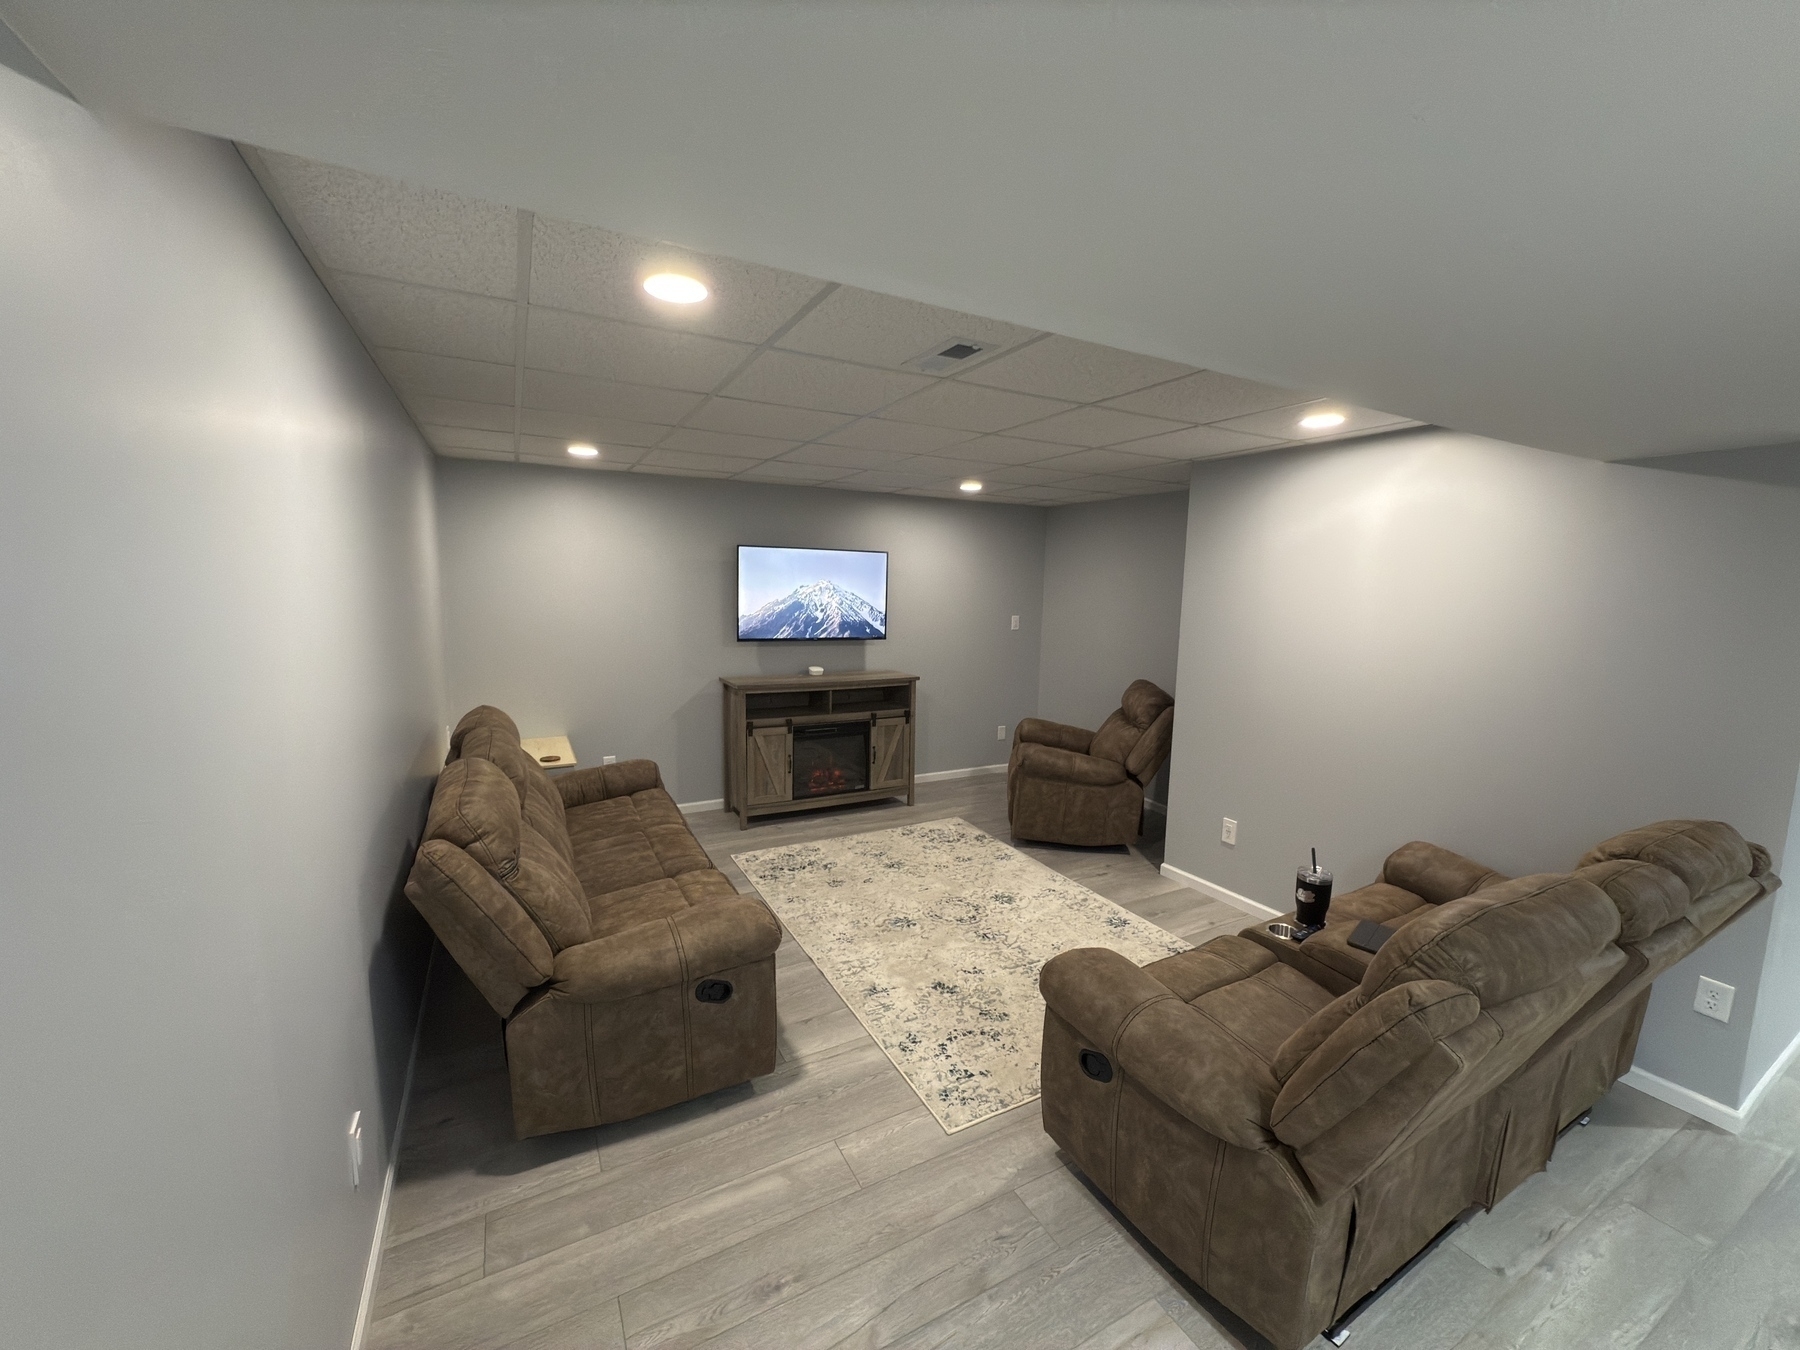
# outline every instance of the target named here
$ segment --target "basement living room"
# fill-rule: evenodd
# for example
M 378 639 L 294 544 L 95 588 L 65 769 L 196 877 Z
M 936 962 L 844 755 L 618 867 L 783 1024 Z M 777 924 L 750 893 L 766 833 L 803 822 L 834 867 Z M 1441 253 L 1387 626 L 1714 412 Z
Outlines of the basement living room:
M 1781 880 L 1800 814 L 1800 408 L 1790 358 L 1800 306 L 1779 234 L 1800 176 L 1760 151 L 1799 97 L 1778 60 L 1794 16 L 1387 8 L 934 6 L 271 7 L 0 1 L 0 589 L 7 625 L 4 952 L 0 1343 L 17 1346 L 555 1350 L 681 1346 L 1236 1350 L 1774 1347 L 1800 1326 L 1800 904 Z M 1618 58 L 1647 84 L 1573 78 Z

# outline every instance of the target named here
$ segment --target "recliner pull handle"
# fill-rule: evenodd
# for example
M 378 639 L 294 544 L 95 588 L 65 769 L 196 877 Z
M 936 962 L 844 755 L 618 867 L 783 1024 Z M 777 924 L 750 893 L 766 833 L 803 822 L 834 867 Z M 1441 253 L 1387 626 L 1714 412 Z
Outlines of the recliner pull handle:
M 724 1003 L 730 999 L 734 991 L 732 983 L 721 979 L 704 979 L 695 986 L 695 998 L 701 1003 Z
M 1103 1054 L 1097 1051 L 1084 1049 L 1079 1054 L 1080 1067 L 1086 1076 L 1098 1082 L 1106 1083 L 1113 1079 L 1113 1067 L 1109 1059 Z

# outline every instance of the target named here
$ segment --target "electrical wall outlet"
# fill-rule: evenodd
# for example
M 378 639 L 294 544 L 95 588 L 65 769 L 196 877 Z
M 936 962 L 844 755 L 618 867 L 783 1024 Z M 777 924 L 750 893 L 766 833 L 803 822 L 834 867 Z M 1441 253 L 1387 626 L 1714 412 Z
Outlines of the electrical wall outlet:
M 1238 822 L 1233 818 L 1222 818 L 1221 843 L 1236 846 Z
M 1017 615 L 1012 615 L 1010 625 L 1011 630 L 1016 631 L 1020 629 L 1021 623 L 1021 616 Z
M 354 1190 L 360 1187 L 360 1175 L 363 1163 L 363 1135 L 360 1109 L 351 1116 L 347 1130 L 347 1136 L 350 1183 Z
M 610 765 L 617 763 L 617 756 L 613 755 L 607 755 L 602 757 L 602 765 Z
M 1729 1022 L 1736 987 L 1704 977 L 1700 977 L 1694 1007 L 1696 1012 L 1724 1023 Z
M 1007 729 L 1005 724 L 1000 724 L 997 728 L 997 740 L 1002 741 L 1006 740 Z

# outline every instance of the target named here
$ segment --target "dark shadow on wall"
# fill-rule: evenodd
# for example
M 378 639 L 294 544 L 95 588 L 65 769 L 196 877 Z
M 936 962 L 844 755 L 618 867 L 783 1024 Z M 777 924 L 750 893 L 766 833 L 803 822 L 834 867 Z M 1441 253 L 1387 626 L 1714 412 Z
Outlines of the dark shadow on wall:
M 383 1141 L 390 1147 L 397 1134 L 408 1065 L 424 999 L 433 934 L 403 891 L 423 829 L 434 778 L 411 778 L 396 792 L 373 833 L 375 843 L 364 873 L 363 895 L 376 898 L 381 914 L 381 928 L 369 957 L 367 975 Z
M 1617 462 L 1629 465 L 1698 475 L 1720 477 L 1787 487 L 1800 487 L 1800 441 L 1786 444 L 1623 460 Z

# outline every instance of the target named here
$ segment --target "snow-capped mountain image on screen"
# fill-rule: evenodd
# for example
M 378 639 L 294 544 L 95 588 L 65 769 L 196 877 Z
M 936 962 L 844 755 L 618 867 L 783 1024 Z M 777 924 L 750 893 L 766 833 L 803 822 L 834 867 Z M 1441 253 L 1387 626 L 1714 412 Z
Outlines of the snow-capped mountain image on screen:
M 742 546 L 739 550 L 738 636 L 740 640 L 872 640 L 886 638 L 886 586 L 887 554 L 883 552 Z

